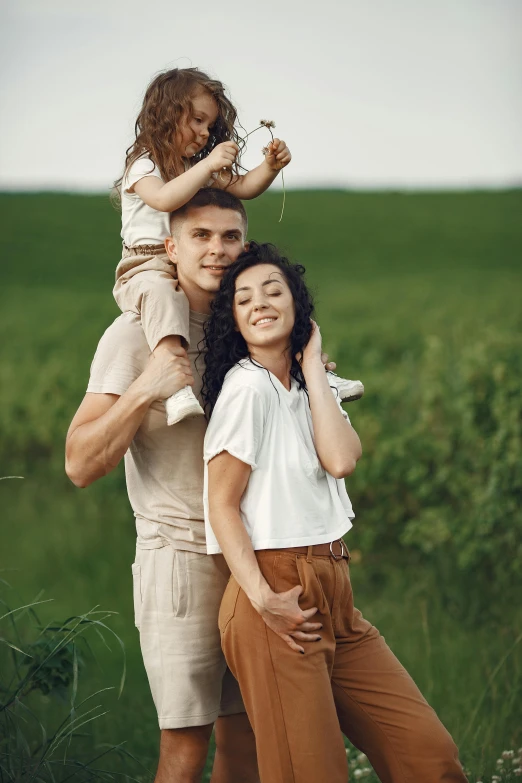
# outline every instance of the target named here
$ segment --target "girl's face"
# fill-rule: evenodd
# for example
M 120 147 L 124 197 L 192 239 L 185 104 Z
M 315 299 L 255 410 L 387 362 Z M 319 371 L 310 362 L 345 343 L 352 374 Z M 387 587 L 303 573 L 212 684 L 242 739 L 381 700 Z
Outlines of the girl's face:
M 183 118 L 176 134 L 176 142 L 179 146 L 182 157 L 190 158 L 197 154 L 206 146 L 210 132 L 219 115 L 218 104 L 208 91 L 201 89 L 192 98 L 192 112 Z
M 276 266 L 269 264 L 259 264 L 242 272 L 236 280 L 233 308 L 233 312 L 237 327 L 249 347 L 260 348 L 277 348 L 283 351 L 290 345 L 290 337 L 295 321 L 295 309 L 293 297 L 284 275 Z

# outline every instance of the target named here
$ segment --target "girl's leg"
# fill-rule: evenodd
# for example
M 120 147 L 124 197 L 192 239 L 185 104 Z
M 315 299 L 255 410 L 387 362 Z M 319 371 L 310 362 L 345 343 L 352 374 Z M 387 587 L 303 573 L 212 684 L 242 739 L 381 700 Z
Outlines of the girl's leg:
M 344 584 L 332 613 L 336 629 L 336 650 L 332 676 L 332 686 L 341 728 L 354 745 L 367 755 L 382 783 L 467 783 L 458 756 L 458 751 L 451 737 L 422 695 L 412 679 L 391 651 L 377 630 L 354 607 L 346 560 L 337 562 L 339 582 Z
M 165 271 L 143 269 L 123 283 L 119 280 L 114 290 L 120 309 L 134 312 L 140 315 L 141 322 L 150 350 L 154 351 L 165 338 L 177 337 L 183 347 L 187 347 L 189 340 L 189 304 L 186 296 L 172 275 Z
M 172 264 L 165 262 L 163 256 L 139 257 L 136 260 L 145 259 L 118 278 L 114 291 L 115 298 L 123 312 L 130 311 L 139 314 L 145 336 L 151 352 L 171 352 L 181 347 L 186 348 L 189 343 L 189 304 L 186 296 L 179 286 L 177 280 L 167 269 L 173 269 Z M 172 425 L 186 418 L 205 414 L 189 385 L 168 398 L 165 402 L 168 424 Z
M 346 754 L 331 689 L 330 676 L 335 644 L 329 613 L 311 564 L 305 569 L 298 563 L 299 557 L 268 551 L 258 553 L 261 570 L 272 588 L 281 592 L 301 583 L 304 589 L 299 601 L 303 609 L 316 605 L 323 608 L 318 620 L 323 622 L 322 641 L 304 643 L 305 655 L 295 652 L 268 628 L 237 583 L 232 578 L 223 599 L 220 615 L 223 648 L 230 668 L 238 680 L 247 712 L 255 735 L 261 783 L 316 783 L 323 780 L 329 783 L 346 783 L 348 774 Z

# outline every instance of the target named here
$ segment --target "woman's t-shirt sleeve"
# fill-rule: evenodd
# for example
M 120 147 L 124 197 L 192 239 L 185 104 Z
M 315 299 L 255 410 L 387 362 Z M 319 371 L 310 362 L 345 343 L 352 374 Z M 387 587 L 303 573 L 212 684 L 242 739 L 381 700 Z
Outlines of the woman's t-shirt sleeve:
M 204 444 L 204 459 L 206 463 L 223 451 L 227 451 L 233 456 L 250 466 L 254 470 L 257 466 L 258 457 L 263 435 L 267 412 L 269 404 L 260 390 L 248 385 L 241 386 L 235 385 L 228 389 L 225 383 L 213 411 L 206 433 Z

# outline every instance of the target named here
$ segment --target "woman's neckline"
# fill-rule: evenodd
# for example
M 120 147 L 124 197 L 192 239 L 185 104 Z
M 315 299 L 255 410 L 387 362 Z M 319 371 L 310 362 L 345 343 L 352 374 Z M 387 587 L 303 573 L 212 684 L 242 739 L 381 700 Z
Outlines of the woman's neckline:
M 293 396 L 297 383 L 294 378 L 290 375 L 290 389 L 288 389 L 276 375 L 263 365 L 250 357 L 246 357 L 239 361 L 249 363 L 257 369 L 262 370 L 268 373 L 271 380 L 277 384 L 286 395 Z

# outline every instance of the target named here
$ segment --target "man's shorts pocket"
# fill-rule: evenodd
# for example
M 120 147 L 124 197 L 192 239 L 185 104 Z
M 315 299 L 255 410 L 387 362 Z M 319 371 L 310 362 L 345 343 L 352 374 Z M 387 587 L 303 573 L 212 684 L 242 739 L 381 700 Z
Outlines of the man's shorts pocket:
M 229 580 L 222 599 L 219 612 L 218 622 L 219 630 L 223 634 L 227 626 L 234 616 L 238 597 L 240 590 L 240 586 L 232 575 Z
M 134 613 L 135 625 L 139 630 L 140 625 L 142 604 L 141 579 L 141 566 L 136 563 L 132 564 L 133 588 Z
M 183 618 L 187 616 L 189 609 L 189 594 L 188 553 L 183 550 L 171 550 L 173 554 L 172 579 L 172 609 L 174 617 Z

